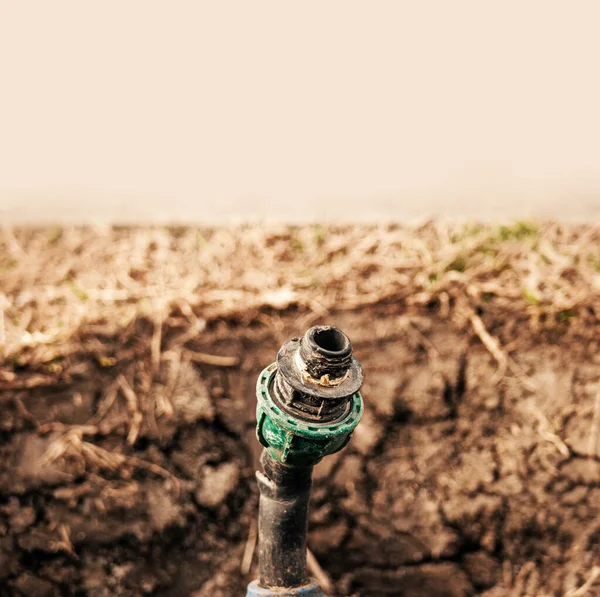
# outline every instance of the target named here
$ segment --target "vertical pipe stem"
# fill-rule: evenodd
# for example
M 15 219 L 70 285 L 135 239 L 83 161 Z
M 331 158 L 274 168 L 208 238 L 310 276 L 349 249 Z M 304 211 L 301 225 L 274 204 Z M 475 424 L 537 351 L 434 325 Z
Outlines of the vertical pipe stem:
M 267 452 L 263 450 L 261 461 L 264 472 L 258 472 L 257 476 L 260 493 L 259 512 L 259 566 L 260 586 L 265 588 L 278 587 L 292 588 L 302 586 L 309 582 L 306 560 L 309 499 L 312 481 L 312 467 L 293 467 L 282 464 L 273 459 Z

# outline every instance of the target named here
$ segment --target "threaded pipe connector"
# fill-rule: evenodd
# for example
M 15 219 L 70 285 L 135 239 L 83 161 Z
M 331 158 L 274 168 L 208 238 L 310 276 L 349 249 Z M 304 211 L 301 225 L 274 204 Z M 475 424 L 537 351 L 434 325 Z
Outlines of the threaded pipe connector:
M 362 399 L 359 392 L 363 379 L 362 369 L 352 352 L 352 345 L 348 337 L 335 326 L 314 326 L 308 330 L 302 338 L 294 338 L 283 345 L 277 355 L 277 361 L 265 369 L 259 378 L 257 386 L 257 435 L 260 442 L 276 460 L 283 463 L 305 465 L 313 465 L 326 455 L 341 449 L 347 442 L 363 411 Z

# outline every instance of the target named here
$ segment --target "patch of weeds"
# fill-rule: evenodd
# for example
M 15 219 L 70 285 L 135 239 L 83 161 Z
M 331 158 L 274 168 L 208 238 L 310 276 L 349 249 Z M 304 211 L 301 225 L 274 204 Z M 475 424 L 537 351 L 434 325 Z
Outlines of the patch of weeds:
M 493 297 L 493 294 L 491 293 L 483 293 L 482 298 L 483 302 L 487 304 L 488 304 L 492 301 Z
M 434 285 L 439 279 L 439 274 L 435 272 L 429 274 L 428 278 L 430 285 Z
M 499 231 L 499 235 L 502 241 L 515 240 L 521 240 L 528 238 L 536 237 L 539 230 L 538 226 L 532 223 L 523 221 L 519 221 L 510 226 L 500 226 Z

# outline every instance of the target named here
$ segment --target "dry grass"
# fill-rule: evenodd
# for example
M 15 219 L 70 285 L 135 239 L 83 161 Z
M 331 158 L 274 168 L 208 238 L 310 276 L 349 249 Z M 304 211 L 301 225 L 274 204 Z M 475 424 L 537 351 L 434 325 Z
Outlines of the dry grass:
M 44 457 L 44 464 L 47 465 L 66 457 L 78 461 L 73 467 L 84 470 L 89 467 L 101 471 L 117 471 L 125 466 L 129 466 L 133 469 L 140 468 L 169 480 L 174 490 L 179 492 L 179 480 L 173 475 L 162 467 L 134 456 L 126 455 L 116 452 L 107 450 L 95 444 L 82 439 L 85 435 L 94 436 L 100 432 L 96 427 L 88 426 L 70 426 L 67 432 L 51 443 Z
M 559 330 L 563 333 L 587 333 L 600 314 L 600 226 L 535 225 L 521 222 L 499 227 L 474 224 L 440 224 L 430 222 L 414 227 L 389 225 L 344 227 L 243 226 L 208 230 L 191 228 L 5 229 L 0 233 L 0 349 L 5 359 L 50 362 L 71 350 L 69 341 L 82 326 L 96 326 L 101 329 L 125 328 L 141 314 L 155 322 L 151 369 L 159 369 L 162 326 L 176 310 L 189 324 L 180 344 L 201 332 L 209 319 L 235 316 L 264 306 L 279 309 L 298 304 L 319 316 L 333 309 L 353 309 L 382 302 L 402 302 L 408 308 L 436 302 L 442 314 L 452 314 L 477 328 L 476 309 L 502 316 L 509 327 L 518 325 L 521 331 Z M 510 364 L 499 347 L 493 351 L 502 368 Z M 0 381 L 9 381 L 10 372 L 5 370 Z M 490 339 L 478 332 L 484 344 Z

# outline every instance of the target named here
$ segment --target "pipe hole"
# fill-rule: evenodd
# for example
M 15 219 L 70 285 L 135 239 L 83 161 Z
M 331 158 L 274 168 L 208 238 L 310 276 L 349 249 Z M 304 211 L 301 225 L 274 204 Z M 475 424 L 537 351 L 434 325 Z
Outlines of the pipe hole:
M 315 344 L 322 349 L 331 352 L 340 352 L 345 350 L 348 345 L 347 337 L 341 331 L 336 328 L 326 328 L 324 329 L 320 329 L 315 332 L 314 337 Z

